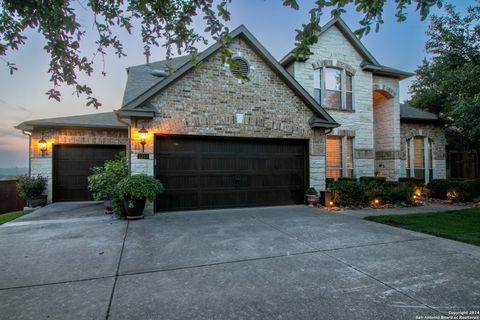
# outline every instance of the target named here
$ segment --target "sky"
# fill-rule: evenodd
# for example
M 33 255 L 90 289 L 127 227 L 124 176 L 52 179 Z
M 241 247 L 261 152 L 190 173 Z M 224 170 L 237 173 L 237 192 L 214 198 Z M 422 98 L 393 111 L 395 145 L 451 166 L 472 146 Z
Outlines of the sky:
M 61 87 L 62 97 L 61 103 L 50 99 L 44 93 L 51 88 L 48 72 L 49 56 L 43 49 L 45 41 L 36 30 L 28 30 L 25 34 L 28 38 L 26 44 L 17 51 L 9 52 L 3 59 L 17 64 L 19 70 L 11 76 L 5 63 L 0 60 L 0 168 L 9 167 L 28 167 L 28 138 L 13 127 L 23 121 L 36 119 L 105 112 L 120 108 L 127 75 L 125 69 L 129 66 L 145 63 L 138 23 L 131 36 L 124 32 L 117 33 L 123 43 L 127 56 L 120 59 L 110 50 L 105 60 L 106 77 L 101 75 L 102 67 L 102 59 L 97 59 L 95 63 L 96 72 L 90 77 L 80 75 L 79 79 L 90 85 L 102 105 L 98 110 L 91 107 L 87 107 L 85 97 L 72 95 L 73 88 Z M 228 7 L 231 13 L 231 21 L 227 23 L 231 30 L 243 23 L 275 58 L 280 59 L 294 47 L 295 30 L 308 21 L 308 10 L 313 7 L 314 0 L 299 0 L 300 7 L 298 11 L 283 6 L 281 0 L 234 0 Z M 394 1 L 388 1 L 384 13 L 384 23 L 378 32 L 372 32 L 362 38 L 362 42 L 381 64 L 391 67 L 413 72 L 426 55 L 424 48 L 429 19 L 422 22 L 413 5 L 409 7 L 407 20 L 402 23 L 396 23 Z M 92 27 L 93 19 L 92 13 L 78 5 L 76 9 L 78 22 L 85 28 L 86 36 L 81 44 L 80 51 L 88 57 L 92 57 L 95 50 L 95 33 Z M 342 17 L 352 30 L 359 28 L 360 15 L 352 5 Z M 410 78 L 401 82 L 401 102 L 409 97 L 409 86 L 414 79 Z M 469 5 L 475 4 L 473 0 L 465 1 L 449 1 L 463 13 Z M 150 61 L 165 59 L 165 51 L 161 48 L 154 48 Z M 322 25 L 331 20 L 328 10 L 321 18 Z M 196 32 L 203 30 L 201 22 L 195 21 Z M 431 14 L 441 14 L 443 9 L 433 8 Z M 198 45 L 199 51 L 206 48 Z

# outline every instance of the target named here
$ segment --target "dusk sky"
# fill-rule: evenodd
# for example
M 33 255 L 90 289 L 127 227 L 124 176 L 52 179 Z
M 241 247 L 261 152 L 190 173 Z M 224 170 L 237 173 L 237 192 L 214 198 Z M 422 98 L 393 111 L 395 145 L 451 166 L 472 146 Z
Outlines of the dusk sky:
M 105 112 L 120 108 L 126 80 L 125 67 L 145 63 L 140 35 L 134 32 L 131 36 L 124 32 L 119 33 L 128 57 L 118 59 L 111 50 L 105 60 L 107 76 L 101 76 L 101 59 L 96 60 L 96 73 L 90 78 L 84 76 L 79 78 L 91 86 L 96 96 L 104 105 L 97 110 L 85 106 L 85 97 L 72 96 L 73 89 L 66 87 L 61 90 L 63 95 L 61 102 L 49 100 L 44 93 L 51 88 L 48 71 L 49 56 L 43 51 L 44 41 L 40 34 L 31 30 L 25 34 L 28 38 L 27 44 L 18 51 L 11 52 L 4 58 L 17 64 L 19 70 L 11 76 L 5 63 L 0 60 L 0 108 L 1 112 L 0 125 L 0 167 L 28 166 L 28 138 L 12 127 L 26 120 Z M 229 6 L 232 16 L 228 26 L 232 29 L 243 23 L 275 58 L 280 59 L 294 47 L 295 30 L 308 20 L 308 10 L 312 8 L 314 0 L 300 1 L 300 10 L 296 11 L 283 6 L 281 0 L 235 0 Z M 378 33 L 373 32 L 363 38 L 362 42 L 381 64 L 407 71 L 414 71 L 426 54 L 424 48 L 428 20 L 422 23 L 413 5 L 409 8 L 407 21 L 401 24 L 396 22 L 394 14 L 394 1 L 390 1 L 384 12 L 384 23 Z M 95 50 L 95 34 L 92 27 L 93 17 L 91 13 L 79 6 L 77 12 L 78 20 L 87 32 L 87 37 L 83 40 L 81 50 L 90 58 Z M 342 17 L 353 31 L 358 28 L 360 16 L 351 5 Z M 409 97 L 408 89 L 412 79 L 401 81 L 401 102 Z M 450 1 L 462 12 L 475 1 L 460 1 Z M 151 61 L 163 59 L 165 53 L 162 48 L 153 49 Z M 330 20 L 330 14 L 326 11 L 322 18 L 322 25 Z M 432 14 L 440 14 L 442 10 L 434 8 Z M 202 30 L 202 25 L 198 23 L 198 31 Z M 198 46 L 200 50 L 206 48 Z

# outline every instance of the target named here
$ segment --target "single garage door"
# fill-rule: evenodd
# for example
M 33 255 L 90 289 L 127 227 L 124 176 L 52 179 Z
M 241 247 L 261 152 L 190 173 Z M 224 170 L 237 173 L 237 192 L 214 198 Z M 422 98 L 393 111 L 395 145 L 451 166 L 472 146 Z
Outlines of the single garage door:
M 303 203 L 308 171 L 307 150 L 307 140 L 287 140 L 228 139 L 216 138 L 157 136 L 155 144 L 155 175 L 165 185 L 165 192 L 156 199 L 156 211 L 173 210 L 275 205 Z
M 116 155 L 125 150 L 125 146 L 111 145 L 55 145 L 53 151 L 53 201 L 84 201 L 93 199 L 88 189 L 88 183 L 87 178 L 91 173 L 90 169 L 95 166 L 102 165 L 105 161 L 114 159 Z

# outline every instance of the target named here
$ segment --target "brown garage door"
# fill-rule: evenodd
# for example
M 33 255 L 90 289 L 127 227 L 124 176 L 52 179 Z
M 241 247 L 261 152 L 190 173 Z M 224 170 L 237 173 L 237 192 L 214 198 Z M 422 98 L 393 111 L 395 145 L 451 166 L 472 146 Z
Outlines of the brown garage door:
M 155 146 L 155 175 L 165 185 L 165 193 L 158 197 L 156 203 L 156 211 L 210 208 L 273 205 L 303 203 L 307 177 L 307 144 L 305 140 L 268 140 L 246 139 L 226 139 L 214 138 L 157 136 Z
M 90 169 L 95 166 L 102 165 L 105 161 L 114 159 L 120 152 L 125 150 L 125 146 L 111 145 L 97 145 L 93 146 L 89 145 L 56 145 L 53 150 L 53 201 L 78 201 L 93 200 L 88 188 L 87 178 L 91 173 Z

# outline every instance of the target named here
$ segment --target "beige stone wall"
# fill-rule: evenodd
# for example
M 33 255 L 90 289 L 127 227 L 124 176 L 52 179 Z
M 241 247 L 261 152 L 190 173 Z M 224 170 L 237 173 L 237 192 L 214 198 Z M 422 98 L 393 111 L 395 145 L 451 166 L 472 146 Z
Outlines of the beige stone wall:
M 446 178 L 446 156 L 445 145 L 446 147 L 445 129 L 443 125 L 413 122 L 407 122 L 401 121 L 400 148 L 401 170 L 401 176 L 406 176 L 406 141 L 415 136 L 422 136 L 427 137 L 433 140 L 433 164 L 434 178 L 438 179 L 442 179 Z
M 157 114 L 153 121 L 143 122 L 139 121 L 136 128 L 132 129 L 132 172 L 153 172 L 154 161 L 138 160 L 136 154 L 142 151 L 137 137 L 138 127 L 145 126 L 151 133 L 144 150 L 153 158 L 153 134 L 202 135 L 214 136 L 301 139 L 309 140 L 310 160 L 310 184 L 322 191 L 325 187 L 325 172 L 324 165 L 325 145 L 324 130 L 318 129 L 312 130 L 307 122 L 314 114 L 304 103 L 242 39 L 237 38 L 233 41 L 232 48 L 234 55 L 244 57 L 250 64 L 250 81 L 240 81 L 232 75 L 228 67 L 222 64 L 218 53 L 208 58 L 201 67 L 192 70 L 152 99 L 149 103 L 156 108 Z M 236 114 L 244 114 L 244 123 L 237 123 Z
M 306 62 L 295 62 L 293 70 L 295 79 L 313 96 L 313 83 L 314 69 L 326 65 L 330 65 L 342 68 L 354 74 L 353 79 L 353 101 L 354 111 L 343 110 L 327 109 L 329 113 L 341 126 L 338 130 L 334 130 L 332 134 L 337 135 L 342 131 L 346 131 L 353 132 L 355 153 L 356 157 L 355 162 L 355 174 L 357 177 L 362 176 L 372 176 L 374 173 L 374 168 L 375 162 L 374 157 L 372 95 L 372 73 L 363 71 L 360 66 L 363 60 L 364 60 L 336 26 L 333 26 L 320 36 L 318 43 L 310 48 L 313 53 Z
M 383 176 L 390 180 L 397 180 L 401 175 L 400 150 L 400 112 L 399 89 L 399 79 L 378 76 L 374 76 L 372 89 L 373 93 L 374 138 L 375 160 L 375 171 L 381 176 Z
M 30 145 L 30 155 L 31 159 L 30 168 L 32 175 L 42 175 L 48 177 L 47 193 L 48 191 L 48 202 L 52 201 L 53 155 L 53 145 L 72 144 L 122 145 L 128 145 L 128 137 L 127 130 L 86 129 L 78 128 L 36 128 L 32 133 Z M 38 148 L 38 143 L 42 138 L 47 141 L 47 149 L 44 153 Z

